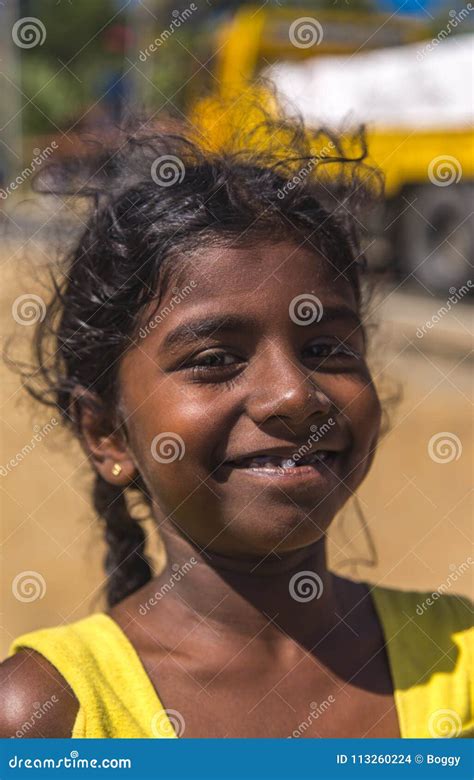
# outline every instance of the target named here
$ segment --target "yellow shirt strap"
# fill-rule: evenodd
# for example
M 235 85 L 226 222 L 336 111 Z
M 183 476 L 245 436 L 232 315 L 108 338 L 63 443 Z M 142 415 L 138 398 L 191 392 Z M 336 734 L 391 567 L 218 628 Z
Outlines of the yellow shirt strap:
M 416 738 L 445 737 L 474 737 L 473 690 L 474 671 L 473 663 L 474 635 L 472 605 L 465 599 L 454 595 L 408 592 L 375 587 L 371 593 L 384 632 L 394 687 L 394 693 L 402 737 Z
M 26 647 L 34 650 L 45 657 L 60 673 L 74 692 L 80 704 L 72 737 L 109 738 L 176 737 L 176 734 L 152 684 L 135 650 L 119 626 L 106 614 L 100 613 L 72 624 L 38 631 L 19 637 L 12 646 L 10 652 L 14 653 Z

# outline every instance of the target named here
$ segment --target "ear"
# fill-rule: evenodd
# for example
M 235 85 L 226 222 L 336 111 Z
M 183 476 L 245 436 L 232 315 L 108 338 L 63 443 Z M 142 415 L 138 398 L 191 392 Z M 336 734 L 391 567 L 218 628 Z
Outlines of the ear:
M 76 427 L 83 448 L 102 478 L 113 485 L 126 487 L 137 475 L 137 469 L 123 430 L 112 417 L 111 413 L 106 411 L 102 402 L 97 395 L 81 387 L 77 387 L 71 394 L 71 402 L 70 413 Z

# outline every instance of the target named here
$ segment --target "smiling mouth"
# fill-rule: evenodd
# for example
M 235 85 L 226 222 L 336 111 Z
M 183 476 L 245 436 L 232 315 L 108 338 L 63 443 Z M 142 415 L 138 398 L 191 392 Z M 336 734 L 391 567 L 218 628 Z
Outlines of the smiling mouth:
M 335 460 L 340 453 L 338 452 L 326 450 L 321 450 L 301 457 L 296 454 L 292 457 L 283 457 L 267 455 L 258 455 L 227 462 L 228 466 L 238 469 L 249 470 L 256 473 L 259 472 L 271 475 L 288 476 L 292 475 L 297 476 L 317 471 L 326 470 Z

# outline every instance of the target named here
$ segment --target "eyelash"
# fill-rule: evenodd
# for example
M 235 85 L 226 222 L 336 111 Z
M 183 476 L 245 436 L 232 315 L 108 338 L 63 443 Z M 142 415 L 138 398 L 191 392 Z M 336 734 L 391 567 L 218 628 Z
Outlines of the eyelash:
M 325 348 L 329 350 L 329 354 L 321 357 L 340 357 L 342 356 L 352 358 L 360 359 L 361 355 L 358 351 L 350 347 L 345 344 L 339 343 L 335 344 L 329 343 L 325 344 L 313 345 L 311 346 L 316 347 Z
M 323 359 L 336 358 L 351 358 L 360 359 L 362 354 L 344 344 L 339 343 L 337 344 L 326 343 L 324 344 L 317 344 L 311 346 L 328 350 L 328 354 L 324 355 L 314 355 L 311 357 L 319 357 Z M 187 367 L 191 372 L 193 378 L 198 379 L 206 375 L 209 376 L 214 372 L 218 371 L 222 373 L 229 369 L 235 371 L 236 367 L 242 364 L 245 361 L 238 359 L 231 363 L 226 365 L 214 365 L 214 366 L 195 364 Z M 237 378 L 235 375 L 226 380 L 221 380 L 218 384 L 225 384 L 231 387 L 235 382 Z M 215 351 L 208 354 L 207 357 L 227 357 L 231 353 L 227 353 Z
M 242 361 L 239 360 L 225 366 L 225 365 L 210 366 L 200 365 L 189 366 L 188 368 L 191 372 L 192 377 L 197 381 L 207 376 L 208 377 L 215 372 L 220 372 L 220 377 L 227 370 L 235 371 L 235 367 L 241 364 Z M 221 379 L 215 383 L 231 388 L 235 383 L 237 377 L 234 375 L 226 379 Z M 211 356 L 218 356 L 226 357 L 224 353 L 215 352 L 208 355 Z

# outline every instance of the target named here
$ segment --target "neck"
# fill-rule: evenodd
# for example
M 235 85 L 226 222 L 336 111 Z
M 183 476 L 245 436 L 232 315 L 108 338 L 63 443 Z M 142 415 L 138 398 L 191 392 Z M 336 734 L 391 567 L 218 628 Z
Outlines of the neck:
M 327 568 L 324 537 L 310 547 L 280 556 L 274 553 L 254 559 L 231 558 L 200 550 L 177 532 L 173 525 L 160 526 L 167 552 L 167 563 L 162 573 L 149 585 L 153 592 L 169 583 L 174 583 L 166 598 L 192 614 L 194 619 L 205 621 L 221 632 L 254 637 L 258 633 L 261 639 L 272 640 L 283 632 L 303 644 L 310 644 L 328 632 L 337 623 L 336 578 Z

